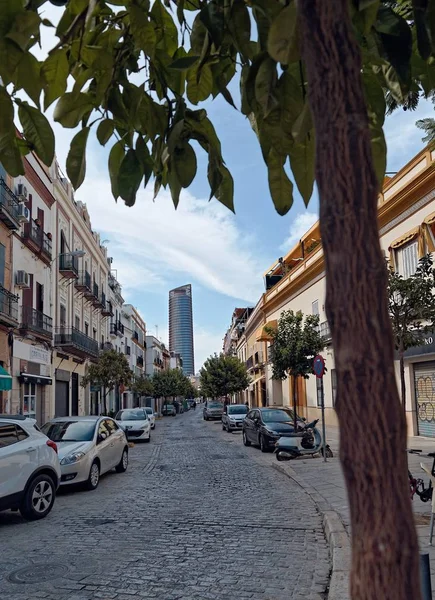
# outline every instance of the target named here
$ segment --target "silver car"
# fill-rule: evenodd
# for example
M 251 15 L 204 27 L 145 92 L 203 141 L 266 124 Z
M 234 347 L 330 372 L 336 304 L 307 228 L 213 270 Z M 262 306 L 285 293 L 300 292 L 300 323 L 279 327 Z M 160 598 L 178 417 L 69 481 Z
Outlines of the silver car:
M 96 489 L 100 480 L 100 476 L 114 468 L 120 473 L 126 471 L 128 466 L 128 443 L 124 432 L 117 424 L 114 419 L 107 417 L 90 416 L 84 417 L 72 416 L 55 418 L 42 427 L 42 431 L 53 441 L 57 444 L 61 470 L 61 486 L 82 483 L 90 490 Z
M 245 404 L 235 405 L 228 404 L 226 410 L 222 416 L 222 429 L 230 433 L 236 430 L 242 431 L 242 423 L 248 412 L 248 408 Z
M 224 407 L 223 403 L 220 402 L 208 401 L 206 405 L 203 410 L 203 416 L 204 420 L 216 419 L 221 420 L 223 413 Z
M 119 426 L 124 430 L 128 440 L 132 440 L 150 442 L 151 437 L 150 433 L 151 427 L 151 423 L 148 418 L 148 414 L 144 408 L 136 408 L 132 409 L 125 409 L 118 412 L 115 418 Z

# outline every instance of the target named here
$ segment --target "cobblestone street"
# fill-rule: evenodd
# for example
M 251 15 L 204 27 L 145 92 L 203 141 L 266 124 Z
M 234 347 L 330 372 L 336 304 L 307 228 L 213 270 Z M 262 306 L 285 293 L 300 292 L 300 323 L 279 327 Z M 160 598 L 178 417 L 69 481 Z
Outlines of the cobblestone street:
M 326 597 L 330 565 L 329 556 L 321 525 L 321 519 L 308 495 L 295 483 L 271 467 L 272 454 L 261 454 L 257 448 L 244 448 L 239 432 L 230 435 L 222 431 L 220 423 L 203 422 L 200 410 L 158 421 L 150 444 L 142 444 L 130 449 L 130 465 L 126 474 L 110 474 L 101 480 L 99 488 L 94 492 L 77 491 L 59 494 L 52 512 L 45 520 L 31 523 L 23 521 L 17 513 L 0 513 L 0 600 L 89 600 L 100 599 L 133 600 L 141 598 L 168 600 L 227 600 L 236 598 L 258 600 L 320 600 Z

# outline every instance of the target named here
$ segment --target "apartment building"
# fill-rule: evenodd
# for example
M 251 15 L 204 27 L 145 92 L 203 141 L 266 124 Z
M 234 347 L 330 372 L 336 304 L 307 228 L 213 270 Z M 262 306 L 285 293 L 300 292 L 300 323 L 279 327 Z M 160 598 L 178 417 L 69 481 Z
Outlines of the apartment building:
M 152 335 L 146 335 L 146 346 L 147 350 L 146 355 L 146 375 L 150 377 L 157 373 L 161 372 L 165 369 L 164 358 L 163 354 L 165 347 L 163 343 L 156 337 Z
M 86 414 L 97 411 L 101 393 L 99 389 L 89 387 L 85 389 L 80 384 L 89 364 L 98 359 L 100 349 L 109 339 L 109 319 L 111 315 L 111 308 L 107 301 L 108 279 L 109 268 L 106 248 L 101 244 L 99 234 L 93 231 L 86 204 L 75 200 L 72 186 L 62 173 L 57 163 L 53 163 L 51 172 L 56 200 L 53 217 L 53 247 L 55 251 L 52 271 L 53 289 L 52 295 L 54 330 L 53 376 L 55 383 L 54 414 L 58 416 Z
M 130 304 L 125 304 L 122 311 L 123 315 L 127 322 L 125 326 L 125 353 L 127 356 L 129 364 L 135 378 L 141 378 L 145 376 L 146 331 L 146 324 L 135 307 Z M 124 408 L 136 406 L 138 402 L 137 394 L 130 390 L 123 391 L 123 404 Z
M 237 345 L 241 336 L 244 332 L 246 322 L 254 309 L 247 307 L 244 308 L 235 308 L 232 316 L 231 323 L 224 337 L 223 344 L 223 353 L 226 355 L 236 355 L 237 349 Z
M 238 344 L 238 355 L 246 353 L 249 359 L 255 356 L 249 340 L 261 343 L 266 347 L 266 364 L 265 371 L 267 404 L 289 405 L 292 393 L 290 380 L 273 381 L 271 365 L 267 364 L 267 348 L 270 342 L 265 327 L 275 327 L 283 310 L 301 311 L 305 314 L 318 314 L 325 347 L 323 353 L 328 371 L 324 378 L 326 423 L 337 424 L 334 407 L 336 394 L 336 375 L 331 337 L 325 313 L 325 281 L 324 262 L 319 227 L 317 222 L 286 255 L 275 262 L 265 273 L 266 290 L 261 299 L 262 319 L 255 310 L 246 324 L 245 339 Z M 386 257 L 404 277 L 408 277 L 415 271 L 419 258 L 428 252 L 435 253 L 435 152 L 425 148 L 396 174 L 386 178 L 378 202 L 378 212 L 380 243 Z M 407 393 L 406 410 L 409 435 L 435 436 L 435 333 L 427 336 L 426 342 L 423 346 L 410 349 L 406 354 L 405 364 Z M 321 403 L 319 381 L 313 376 L 306 380 L 301 381 L 297 390 L 298 410 L 309 419 L 319 417 Z M 262 400 L 254 389 L 255 400 L 257 404 Z M 256 335 L 248 337 L 250 330 L 256 330 Z M 396 372 L 399 379 L 399 366 L 396 360 Z

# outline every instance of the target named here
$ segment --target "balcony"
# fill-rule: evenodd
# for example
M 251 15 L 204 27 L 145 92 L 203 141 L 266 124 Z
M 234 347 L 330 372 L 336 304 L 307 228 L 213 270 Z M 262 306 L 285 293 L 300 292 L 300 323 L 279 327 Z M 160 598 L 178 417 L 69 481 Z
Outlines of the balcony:
M 37 224 L 35 220 L 31 220 L 31 222 L 24 225 L 22 238 L 26 245 L 46 263 L 50 264 L 52 256 L 52 241 L 48 234 L 43 231 L 40 225 Z
M 253 363 L 254 361 L 254 366 L 259 366 L 263 365 L 264 362 L 263 357 L 263 352 L 259 351 L 260 352 L 256 352 L 255 351 Z
M 246 369 L 249 370 L 253 369 L 254 364 L 254 360 L 253 356 L 250 356 L 246 362 Z
M 163 360 L 159 357 L 155 357 L 153 362 L 155 366 L 163 367 Z
M 121 337 L 125 336 L 124 335 L 124 326 L 119 320 L 116 325 L 117 329 L 117 334 Z
M 136 360 L 137 366 L 142 367 L 144 366 L 144 361 L 143 356 L 137 356 L 137 362 Z
M 110 335 L 115 336 L 117 335 L 118 331 L 117 323 L 116 322 L 112 322 L 111 324 L 110 322 Z
M 10 230 L 17 230 L 20 228 L 20 224 L 18 220 L 18 211 L 19 201 L 15 195 L 6 184 L 6 183 L 2 177 L 0 177 L 0 219 Z
M 96 308 L 100 308 L 101 306 L 101 300 L 99 294 L 99 289 L 98 285 L 94 282 L 92 288 L 92 298 L 91 298 L 93 306 Z
M 102 351 L 106 351 L 113 350 L 114 348 L 111 342 L 105 341 L 107 342 L 104 342 L 100 343 L 100 350 Z
M 102 310 L 101 311 L 103 316 L 113 316 L 113 311 L 111 302 L 106 300 L 106 297 L 104 292 L 102 292 L 101 295 L 101 306 Z
M 59 257 L 59 271 L 64 278 L 68 279 L 78 279 L 78 258 L 67 254 L 61 254 Z
M 320 335 L 322 338 L 325 344 L 331 343 L 332 339 L 331 333 L 330 331 L 329 324 L 327 321 L 323 321 L 325 322 L 320 323 Z
M 91 275 L 86 271 L 84 270 L 79 272 L 78 277 L 75 283 L 76 289 L 84 294 L 85 298 L 90 299 L 93 297 L 93 292 L 91 288 Z
M 16 326 L 18 323 L 18 297 L 10 292 L 0 285 L 0 323 L 9 326 Z
M 134 340 L 138 342 L 139 342 L 139 335 L 137 331 L 133 331 L 132 338 Z
M 131 355 L 131 348 L 130 346 L 126 346 L 126 355 L 129 356 Z
M 54 343 L 55 347 L 60 348 L 64 351 L 81 358 L 97 358 L 99 354 L 99 347 L 98 342 L 77 329 L 73 327 L 68 328 L 64 327 L 60 327 L 55 330 Z
M 30 333 L 34 334 L 47 339 L 51 341 L 52 333 L 52 318 L 31 307 L 22 306 L 22 316 L 21 323 L 19 327 L 20 333 L 24 335 Z

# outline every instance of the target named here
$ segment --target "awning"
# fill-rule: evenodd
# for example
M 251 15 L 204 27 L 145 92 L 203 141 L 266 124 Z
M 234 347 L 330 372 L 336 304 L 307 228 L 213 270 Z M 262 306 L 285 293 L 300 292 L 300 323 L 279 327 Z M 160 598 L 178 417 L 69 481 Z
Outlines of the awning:
M 435 212 L 433 212 L 427 216 L 424 220 L 424 224 L 425 223 L 429 225 L 435 223 Z
M 0 366 L 0 391 L 8 391 L 12 389 L 12 377 L 4 368 Z
M 425 251 L 425 241 L 424 228 L 420 226 L 417 226 L 392 242 L 388 248 L 390 256 L 390 264 L 397 268 L 395 264 L 394 255 L 394 251 L 403 246 L 413 241 L 413 240 L 417 240 L 418 246 L 418 258 L 424 257 Z
M 273 339 L 271 335 L 267 330 L 268 329 L 277 330 L 278 324 L 277 319 L 273 319 L 275 320 L 268 321 L 264 326 L 260 328 L 257 334 L 256 340 L 257 342 L 266 341 L 270 341 Z
M 40 375 L 36 375 L 23 372 L 22 372 L 18 378 L 21 384 L 22 383 L 33 383 L 43 385 L 52 385 L 52 379 L 49 377 L 44 376 Z

